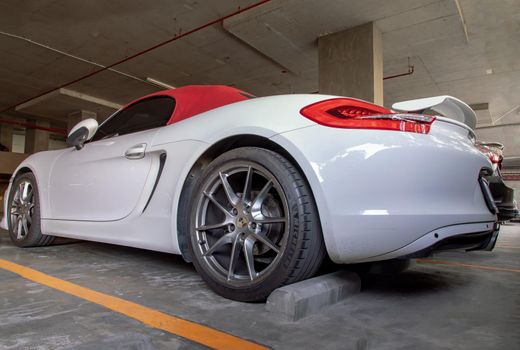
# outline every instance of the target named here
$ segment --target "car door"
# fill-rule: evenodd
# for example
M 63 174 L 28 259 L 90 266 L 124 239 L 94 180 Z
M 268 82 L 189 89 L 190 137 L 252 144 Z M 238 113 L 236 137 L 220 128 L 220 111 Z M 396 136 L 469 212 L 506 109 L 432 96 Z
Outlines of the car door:
M 51 170 L 49 184 L 49 197 L 52 219 L 88 221 L 113 221 L 122 219 L 131 213 L 138 203 L 148 178 L 152 167 L 152 155 L 147 153 L 158 127 L 166 125 L 173 111 L 175 102 L 170 96 L 155 96 L 137 102 L 118 112 L 100 126 L 93 139 L 80 150 L 73 148 L 66 150 L 55 162 Z

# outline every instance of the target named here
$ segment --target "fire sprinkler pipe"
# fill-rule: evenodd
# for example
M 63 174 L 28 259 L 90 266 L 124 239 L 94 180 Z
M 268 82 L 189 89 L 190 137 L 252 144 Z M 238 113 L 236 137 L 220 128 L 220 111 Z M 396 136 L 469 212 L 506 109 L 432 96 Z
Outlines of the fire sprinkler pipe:
M 410 75 L 414 74 L 414 66 L 412 65 L 410 65 L 410 59 L 408 56 L 408 72 L 394 75 L 385 77 L 384 76 L 383 80 L 391 79 L 404 76 Z
M 410 59 L 408 56 L 408 72 L 394 75 L 385 77 L 383 77 L 383 80 L 385 80 L 400 77 L 414 74 L 414 66 L 412 65 L 410 65 Z M 314 94 L 318 94 L 319 92 L 320 91 L 315 91 L 311 93 Z
M 36 129 L 51 132 L 57 134 L 63 135 L 67 136 L 67 131 L 63 129 L 55 128 L 50 128 L 39 126 L 33 123 L 22 122 L 9 120 L 1 119 L 0 120 L 0 124 L 12 125 L 17 126 L 24 127 L 30 129 Z
M 414 66 L 409 66 L 408 72 L 394 75 L 385 77 L 384 76 L 383 80 L 391 79 L 404 76 L 411 75 L 414 73 Z
M 226 20 L 232 17 L 250 10 L 260 6 L 271 1 L 272 0 L 263 0 L 233 12 L 229 14 L 211 21 L 207 23 L 186 32 L 180 34 L 176 34 L 171 38 L 146 49 L 138 52 L 130 56 L 126 57 L 111 64 L 103 67 L 85 75 L 51 89 L 45 91 L 37 95 L 19 102 L 0 111 L 2 113 L 7 111 L 33 99 L 40 97 L 57 89 L 63 88 L 107 70 L 156 49 L 206 28 Z

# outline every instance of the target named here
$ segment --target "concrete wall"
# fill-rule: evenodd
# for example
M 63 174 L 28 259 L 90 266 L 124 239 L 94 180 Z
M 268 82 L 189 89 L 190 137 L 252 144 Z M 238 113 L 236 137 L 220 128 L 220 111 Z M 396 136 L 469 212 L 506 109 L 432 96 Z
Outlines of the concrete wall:
M 319 61 L 319 93 L 328 94 L 353 97 L 383 105 L 383 52 L 381 31 L 371 22 L 347 30 L 323 36 L 318 39 Z
M 8 185 L 8 181 L 6 181 L 0 180 L 0 218 L 2 215 L 4 210 L 3 206 L 4 194 L 6 190 Z
M 0 175 L 11 175 L 19 164 L 26 158 L 30 155 L 29 154 L 6 152 L 0 152 Z M 3 196 L 8 184 L 8 176 L 2 176 L 0 179 L 0 213 L 3 213 Z
M 29 154 L 18 153 L 6 152 L 0 152 L 0 174 L 12 174 L 16 168 L 23 160 L 29 156 Z
M 49 141 L 49 150 L 54 150 L 63 149 L 68 147 L 65 141 L 56 140 L 51 138 Z
M 25 153 L 25 135 L 19 134 L 14 134 L 13 137 L 12 143 L 12 147 L 11 151 L 17 153 Z

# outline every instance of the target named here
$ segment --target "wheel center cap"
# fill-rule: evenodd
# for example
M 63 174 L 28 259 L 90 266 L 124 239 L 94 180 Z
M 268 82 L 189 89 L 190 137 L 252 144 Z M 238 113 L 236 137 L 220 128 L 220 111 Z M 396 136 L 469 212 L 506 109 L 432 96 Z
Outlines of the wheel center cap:
M 241 228 L 247 227 L 248 223 L 248 222 L 247 218 L 243 217 L 239 217 L 237 220 L 237 225 L 240 229 Z

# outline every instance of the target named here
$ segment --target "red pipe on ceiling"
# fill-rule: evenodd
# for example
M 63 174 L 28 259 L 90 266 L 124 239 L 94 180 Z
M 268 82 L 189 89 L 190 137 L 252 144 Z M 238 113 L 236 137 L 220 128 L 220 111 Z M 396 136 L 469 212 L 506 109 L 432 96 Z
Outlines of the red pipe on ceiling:
M 45 91 L 37 95 L 19 102 L 0 111 L 2 113 L 31 100 L 42 96 L 55 90 L 66 87 L 104 71 L 142 55 L 165 45 L 216 24 L 222 22 L 227 19 L 255 8 L 271 1 L 272 0 L 263 0 L 233 12 L 229 14 L 211 21 L 205 24 L 181 34 L 177 34 L 173 37 L 167 40 L 120 60 L 71 81 L 56 87 Z
M 32 129 L 36 129 L 51 132 L 57 134 L 63 135 L 67 136 L 67 131 L 63 129 L 57 128 L 50 128 L 39 126 L 33 123 L 22 122 L 14 121 L 10 120 L 0 119 L 0 124 L 4 124 L 18 126 L 27 128 Z
M 384 76 L 383 80 L 391 79 L 404 76 L 411 75 L 414 73 L 414 66 L 409 66 L 408 72 L 394 75 L 385 77 Z
M 410 57 L 408 57 L 408 72 L 394 75 L 385 77 L 384 76 L 383 80 L 391 79 L 404 76 L 410 75 L 414 74 L 414 66 L 410 64 Z

